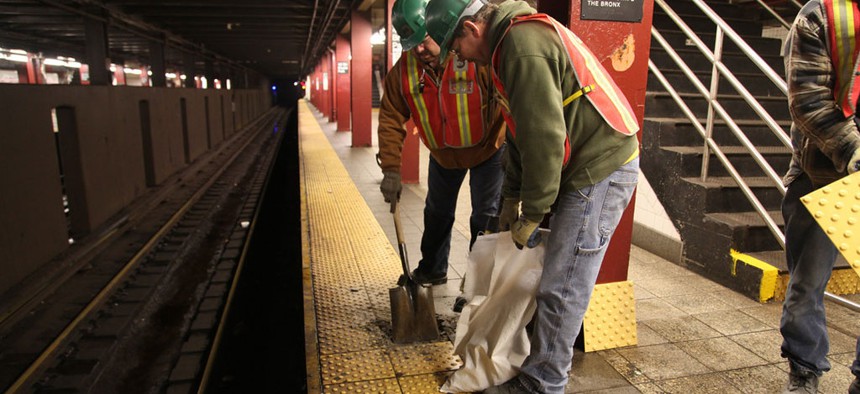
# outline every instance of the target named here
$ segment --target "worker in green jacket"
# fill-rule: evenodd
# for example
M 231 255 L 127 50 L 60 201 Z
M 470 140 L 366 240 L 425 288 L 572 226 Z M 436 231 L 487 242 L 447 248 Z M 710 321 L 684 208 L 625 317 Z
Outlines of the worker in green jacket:
M 579 333 L 601 264 L 611 237 L 634 192 L 638 178 L 638 122 L 627 100 L 591 52 L 570 30 L 545 14 L 539 14 L 525 2 L 512 0 L 490 3 L 480 0 L 429 0 L 425 13 L 427 32 L 441 46 L 443 55 L 449 51 L 464 59 L 492 65 L 497 98 L 507 110 L 509 153 L 502 193 L 504 198 L 499 226 L 509 227 L 516 246 L 535 247 L 539 241 L 538 224 L 551 212 L 543 272 L 537 293 L 530 354 L 521 367 L 520 374 L 502 385 L 490 388 L 484 393 L 563 393 L 572 361 L 574 342 Z

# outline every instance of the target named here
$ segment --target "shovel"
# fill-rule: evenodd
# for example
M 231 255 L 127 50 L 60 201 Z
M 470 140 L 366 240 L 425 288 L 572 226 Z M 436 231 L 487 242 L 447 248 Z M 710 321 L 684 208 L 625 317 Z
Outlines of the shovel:
M 394 219 L 400 257 L 403 273 L 398 280 L 397 287 L 389 289 L 390 303 L 392 315 L 392 328 L 393 342 L 399 344 L 439 339 L 439 333 L 436 321 L 432 287 L 425 287 L 416 283 L 411 276 L 409 267 L 406 247 L 401 227 L 398 202 L 394 200 L 391 204 L 391 209 Z

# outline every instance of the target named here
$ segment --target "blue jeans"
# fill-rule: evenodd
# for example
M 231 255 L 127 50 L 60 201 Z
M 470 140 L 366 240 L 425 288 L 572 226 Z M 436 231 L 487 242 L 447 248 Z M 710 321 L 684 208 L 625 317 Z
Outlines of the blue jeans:
M 786 259 L 790 276 L 785 298 L 780 326 L 780 331 L 783 337 L 781 349 L 782 356 L 788 359 L 792 368 L 802 371 L 811 371 L 819 375 L 829 370 L 831 366 L 826 357 L 829 350 L 829 341 L 826 326 L 824 303 L 824 292 L 831 275 L 837 252 L 836 248 L 800 201 L 800 198 L 816 189 L 806 174 L 802 174 L 789 185 L 782 204 L 782 212 L 785 222 Z
M 490 217 L 498 214 L 501 189 L 504 173 L 501 163 L 504 145 L 493 156 L 476 166 L 469 169 L 447 169 L 439 165 L 434 158 L 430 157 L 428 169 L 428 193 L 425 200 L 424 217 L 424 230 L 421 243 L 422 258 L 417 269 L 427 277 L 435 278 L 447 275 L 452 230 L 458 195 L 467 171 L 470 171 L 470 191 L 472 210 L 470 217 L 471 247 L 480 232 L 484 231 Z
M 546 243 L 546 251 L 542 274 L 536 297 L 537 305 L 533 325 L 530 353 L 521 368 L 521 383 L 535 392 L 546 393 L 563 393 L 572 361 L 574 341 L 579 334 L 585 313 L 610 239 L 632 197 L 637 184 L 639 159 L 637 158 L 621 167 L 599 183 L 581 189 L 560 194 L 557 207 L 550 221 L 550 233 Z

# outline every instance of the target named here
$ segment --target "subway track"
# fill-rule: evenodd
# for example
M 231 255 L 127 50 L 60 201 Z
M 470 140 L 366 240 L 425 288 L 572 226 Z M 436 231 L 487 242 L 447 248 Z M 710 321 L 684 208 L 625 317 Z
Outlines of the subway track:
M 140 199 L 94 235 L 78 241 L 67 254 L 50 263 L 38 278 L 23 284 L 0 304 L 0 384 L 6 392 L 190 392 L 195 390 L 214 339 L 222 326 L 220 313 L 231 292 L 233 279 L 252 228 L 264 185 L 279 146 L 288 112 L 283 109 L 273 109 Z

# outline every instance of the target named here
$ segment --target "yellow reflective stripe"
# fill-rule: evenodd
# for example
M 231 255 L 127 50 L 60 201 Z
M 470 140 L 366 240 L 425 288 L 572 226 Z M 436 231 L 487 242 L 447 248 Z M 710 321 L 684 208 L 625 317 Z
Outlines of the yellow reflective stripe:
M 578 98 L 590 92 L 595 88 L 594 84 L 592 84 L 584 87 L 578 90 L 563 101 L 563 106 L 567 107 L 566 106 Z
M 638 157 L 639 153 L 639 149 L 638 145 L 636 149 L 631 156 L 623 163 L 625 164 L 629 163 L 637 157 Z
M 586 63 L 586 65 L 599 86 L 611 87 L 613 83 L 607 79 L 595 62 L 596 58 L 587 55 L 588 51 L 584 44 L 567 29 L 562 29 L 568 36 L 573 44 L 577 46 L 579 51 Z M 628 130 L 638 130 L 638 122 L 622 103 L 614 89 L 603 89 L 604 93 L 618 110 L 618 112 L 626 126 Z
M 833 0 L 834 26 L 837 33 L 836 42 L 839 65 L 839 76 L 841 77 L 839 81 L 839 95 L 841 100 L 845 100 L 849 92 L 848 88 L 850 84 L 854 66 L 852 61 L 856 43 L 854 36 L 854 14 L 850 1 L 842 0 Z
M 469 118 L 468 95 L 463 91 L 461 90 L 456 93 L 457 114 L 461 141 L 460 145 L 462 146 L 471 145 L 471 127 Z M 457 71 L 455 74 L 455 81 L 458 82 L 465 81 L 467 73 L 466 71 Z M 458 83 L 457 87 L 460 89 L 461 87 Z
M 426 141 L 430 148 L 434 148 L 438 147 L 433 134 L 433 130 L 429 122 L 428 112 L 423 95 L 420 91 L 417 92 L 411 88 L 419 86 L 420 77 L 418 73 L 420 67 L 415 57 L 408 55 L 407 59 L 409 90 L 413 98 L 418 114 L 413 114 L 413 121 L 417 120 L 421 123 L 424 133 Z

